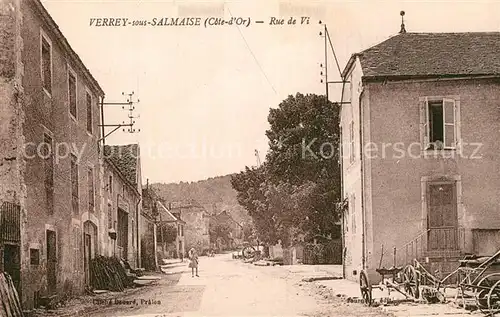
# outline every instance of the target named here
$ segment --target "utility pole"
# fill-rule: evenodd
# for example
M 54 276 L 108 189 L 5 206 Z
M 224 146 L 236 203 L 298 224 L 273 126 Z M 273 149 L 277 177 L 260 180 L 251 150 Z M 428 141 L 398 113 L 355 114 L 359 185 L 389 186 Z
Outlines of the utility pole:
M 256 148 L 255 150 L 255 154 L 257 163 L 257 167 L 260 167 L 261 163 L 260 159 L 259 152 Z
M 326 79 L 321 79 L 321 83 L 325 83 L 325 95 L 329 101 L 329 84 L 340 84 L 344 85 L 346 83 L 342 75 L 342 72 L 331 40 L 327 26 L 321 21 L 319 21 L 319 24 L 324 26 L 324 30 L 319 33 L 320 37 L 324 37 L 324 63 L 320 64 L 320 68 L 324 68 L 324 73 L 322 70 L 320 74 Z M 328 81 L 328 47 L 330 47 L 332 53 L 336 63 L 337 68 L 341 81 Z M 342 103 L 342 100 L 339 102 Z M 342 90 L 344 89 L 342 86 Z
M 133 100 L 134 91 L 130 93 L 126 94 L 122 91 L 122 96 L 128 96 L 126 102 L 109 102 L 105 103 L 103 98 L 101 98 L 101 124 L 100 124 L 102 136 L 99 141 L 102 141 L 103 145 L 105 145 L 105 139 L 120 128 L 127 127 L 127 129 L 123 129 L 123 132 L 134 133 L 140 132 L 140 129 L 134 129 L 133 127 L 135 123 L 135 119 L 140 117 L 138 116 L 136 117 L 132 114 L 135 109 L 134 103 L 140 103 L 140 100 L 134 101 Z M 128 111 L 129 122 L 126 124 L 124 120 L 121 124 L 105 124 L 104 113 L 104 106 L 120 106 L 124 109 Z M 105 132 L 105 128 L 115 128 L 106 134 Z

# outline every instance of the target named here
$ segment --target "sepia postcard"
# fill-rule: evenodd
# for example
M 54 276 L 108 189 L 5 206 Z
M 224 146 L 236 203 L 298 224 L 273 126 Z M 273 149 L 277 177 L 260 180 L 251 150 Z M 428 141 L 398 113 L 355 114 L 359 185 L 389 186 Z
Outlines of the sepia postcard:
M 162 317 L 187 316 L 283 316 L 500 316 L 500 1 L 241 0 L 0 0 L 0 317 L 96 316 Z

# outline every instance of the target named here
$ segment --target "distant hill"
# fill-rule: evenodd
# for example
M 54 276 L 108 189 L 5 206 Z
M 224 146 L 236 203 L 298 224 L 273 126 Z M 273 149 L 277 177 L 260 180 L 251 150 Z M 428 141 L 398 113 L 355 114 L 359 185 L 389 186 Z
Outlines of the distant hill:
M 221 212 L 225 210 L 239 223 L 247 223 L 252 220 L 244 208 L 239 205 L 236 198 L 237 193 L 232 187 L 230 181 L 232 175 L 225 175 L 195 182 L 166 183 L 158 183 L 150 184 L 163 199 L 167 202 L 188 202 L 195 201 L 201 205 L 211 214 Z

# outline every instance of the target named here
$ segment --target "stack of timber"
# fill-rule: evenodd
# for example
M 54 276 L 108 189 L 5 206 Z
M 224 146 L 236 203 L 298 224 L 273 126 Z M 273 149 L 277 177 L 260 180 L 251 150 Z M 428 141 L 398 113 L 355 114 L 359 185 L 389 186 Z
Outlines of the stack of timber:
M 116 291 L 122 292 L 125 288 L 132 286 L 128 278 L 125 270 L 117 258 L 113 257 L 96 256 L 91 262 L 91 284 L 93 289 Z
M 5 273 L 0 273 L 0 316 L 11 317 L 23 317 L 23 314 L 20 301 L 19 296 L 11 278 L 9 274 Z

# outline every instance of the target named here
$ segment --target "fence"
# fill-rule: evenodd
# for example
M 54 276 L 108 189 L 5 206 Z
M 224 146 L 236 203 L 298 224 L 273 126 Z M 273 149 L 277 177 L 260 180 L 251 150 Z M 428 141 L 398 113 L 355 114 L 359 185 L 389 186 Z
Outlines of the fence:
M 389 262 L 395 266 L 404 266 L 408 264 L 412 264 L 415 259 L 423 261 L 427 258 L 441 259 L 439 261 L 444 261 L 455 258 L 460 255 L 465 248 L 465 229 L 460 227 L 452 228 L 432 228 L 422 231 L 411 240 L 401 245 L 393 247 L 389 245 L 385 246 L 380 246 L 383 248 L 381 256 L 386 260 L 380 259 L 380 266 L 383 263 L 388 263 L 387 256 L 392 260 Z
M 304 246 L 303 257 L 303 264 L 342 264 L 342 247 L 341 240 L 333 240 L 329 242 L 321 244 L 307 244 Z

